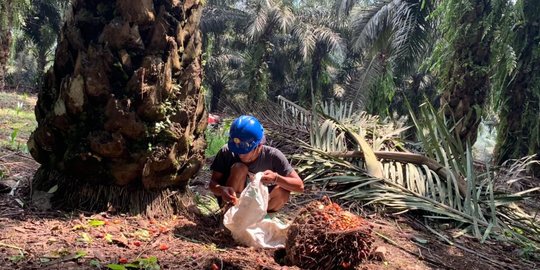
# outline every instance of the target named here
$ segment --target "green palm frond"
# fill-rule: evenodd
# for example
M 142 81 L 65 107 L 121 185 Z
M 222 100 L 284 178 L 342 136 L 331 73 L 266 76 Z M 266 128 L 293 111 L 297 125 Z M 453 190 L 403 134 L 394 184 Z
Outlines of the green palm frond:
M 346 47 L 345 42 L 339 33 L 328 27 L 324 26 L 317 26 L 312 24 L 301 22 L 299 22 L 292 30 L 293 35 L 298 42 L 299 50 L 304 61 L 307 61 L 315 51 L 317 45 L 319 44 L 326 47 L 331 54 L 343 55 Z
M 313 32 L 313 25 L 301 22 L 296 25 L 292 28 L 292 33 L 298 42 L 299 51 L 304 61 L 308 61 L 307 60 L 313 52 L 315 48 L 316 43 L 316 39 Z
M 420 114 L 423 118 L 419 119 L 413 114 L 411 114 L 414 123 L 418 130 L 417 135 L 424 146 L 424 150 L 426 155 L 433 158 L 448 167 L 458 175 L 466 176 L 467 170 L 464 154 L 466 150 L 457 136 L 452 129 L 442 128 L 447 124 L 442 112 L 438 112 L 431 104 L 426 102 L 420 106 Z M 466 188 L 462 186 L 459 188 L 462 190 Z M 412 112 L 412 107 L 408 109 Z
M 327 47 L 329 51 L 339 55 L 343 55 L 345 51 L 345 42 L 339 33 L 332 29 L 328 27 L 322 26 L 314 28 L 313 32 L 318 42 L 323 43 Z
M 430 11 L 430 8 L 422 8 L 421 1 L 404 1 L 394 0 L 392 1 L 384 1 L 365 7 L 359 7 L 355 8 L 351 16 L 351 27 L 353 34 L 353 49 L 366 52 L 372 55 L 376 52 L 384 51 L 392 61 L 398 68 L 398 70 L 412 70 L 431 49 L 428 43 L 432 29 L 432 25 L 426 19 Z
M 363 110 L 368 102 L 371 94 L 370 89 L 386 71 L 386 64 L 383 58 L 374 56 L 374 57 L 364 59 L 355 70 L 353 70 L 346 80 L 344 101 L 354 102 L 356 108 Z
M 205 66 L 205 82 L 211 85 L 218 84 L 227 85 L 230 78 L 235 77 L 245 62 L 245 60 L 241 54 L 233 52 L 231 53 L 223 53 L 209 58 Z
M 396 70 L 403 72 L 409 72 L 415 69 L 431 51 L 431 47 L 429 43 L 433 29 L 432 25 L 426 19 L 430 11 L 419 8 L 420 4 L 419 2 L 413 4 L 402 1 L 402 5 L 397 5 L 394 16 L 392 16 L 393 33 L 392 40 L 393 61 L 396 66 Z
M 265 60 L 267 44 L 257 44 L 257 46 L 252 46 L 249 51 L 243 54 L 245 61 L 245 63 L 242 68 L 244 76 L 240 80 L 244 81 L 245 88 L 237 88 L 241 91 L 247 94 L 250 101 L 258 101 L 265 100 L 267 97 L 270 80 L 268 70 L 268 65 Z
M 247 35 L 253 40 L 257 39 L 264 34 L 267 30 L 270 22 L 269 21 L 269 15 L 270 11 L 269 8 L 268 8 L 264 6 L 260 6 L 262 7 L 258 7 L 257 12 L 249 25 L 247 29 Z M 266 1 L 261 1 L 264 2 Z
M 254 16 L 251 20 L 247 29 L 247 35 L 253 40 L 257 40 L 270 32 L 274 29 L 278 29 L 283 32 L 286 32 L 291 26 L 294 20 L 294 15 L 289 7 L 280 2 L 276 3 L 270 0 L 261 0 L 256 4 Z
M 0 28 L 3 32 L 6 29 L 17 28 L 21 27 L 24 23 L 25 16 L 31 11 L 32 6 L 30 0 L 14 0 L 10 1 L 0 1 Z
M 350 119 L 353 115 L 354 109 L 353 103 L 351 102 L 334 102 L 334 100 L 329 100 L 331 101 L 326 101 L 321 104 L 321 109 L 324 114 L 329 116 L 334 119 L 341 122 L 346 121 L 346 119 Z
M 311 139 L 311 144 L 317 148 L 325 152 L 340 151 L 347 151 L 346 133 L 339 129 L 339 127 L 335 125 L 333 120 L 327 119 L 320 125 L 318 129 L 311 129 L 310 137 Z
M 231 26 L 238 31 L 240 31 L 246 27 L 246 22 L 248 18 L 248 14 L 241 10 L 225 6 L 206 5 L 203 10 L 203 14 L 201 17 L 200 28 L 203 33 L 223 33 L 231 27 Z
M 230 52 L 232 53 L 223 53 L 211 58 L 208 60 L 208 64 L 214 66 L 237 68 L 241 66 L 245 61 L 244 57 L 242 55 L 235 52 Z
M 347 21 L 344 19 L 336 19 L 335 15 L 328 7 L 316 5 L 311 6 L 303 7 L 294 11 L 297 19 L 297 20 L 313 25 L 323 25 L 330 28 L 342 33 L 346 31 L 347 27 Z
M 288 6 L 282 3 L 278 3 L 273 5 L 271 16 L 274 27 L 277 27 L 282 33 L 286 33 L 291 27 L 295 19 L 294 13 L 291 10 Z
M 379 38 L 383 32 L 391 31 L 392 11 L 394 4 L 392 0 L 378 2 L 374 5 L 364 6 L 358 6 L 353 9 L 351 13 L 350 26 L 352 30 L 353 39 L 352 48 L 358 51 L 364 51 L 371 47 Z
M 393 87 L 384 93 L 385 98 L 378 97 L 381 88 L 389 88 L 394 81 L 398 83 L 411 74 L 426 57 L 431 50 L 431 36 L 433 32 L 432 23 L 426 19 L 432 8 L 430 3 L 424 5 L 424 1 L 414 1 L 389 0 L 387 1 L 378 1 L 373 4 L 356 5 L 352 10 L 350 17 L 350 29 L 352 37 L 351 49 L 363 56 L 361 64 L 352 72 L 354 80 L 350 83 L 345 96 L 346 100 L 355 101 L 359 104 L 369 105 L 373 108 L 387 108 L 394 92 Z M 368 108 L 370 113 L 381 113 L 379 109 L 373 110 Z M 383 100 L 386 100 L 382 104 L 378 104 Z M 359 108 L 367 109 L 360 105 Z
M 335 1 L 333 9 L 333 11 L 338 19 L 344 18 L 348 16 L 353 8 L 357 1 L 355 0 L 337 0 L 339 1 Z
M 321 113 L 322 124 L 313 125 L 311 144 L 303 144 L 306 150 L 304 154 L 295 155 L 294 159 L 303 161 L 299 170 L 308 182 L 328 190 L 331 196 L 353 202 L 363 202 L 367 204 L 381 204 L 396 211 L 422 210 L 427 219 L 435 220 L 443 219 L 453 221 L 483 242 L 492 235 L 504 235 L 512 227 L 526 228 L 528 239 L 535 241 L 540 241 L 536 233 L 540 232 L 538 225 L 527 225 L 533 218 L 521 211 L 507 210 L 515 207 L 512 203 L 521 199 L 540 188 L 529 189 L 519 193 L 509 194 L 498 193 L 495 188 L 494 173 L 489 171 L 481 174 L 475 172 L 470 146 L 461 147 L 454 134 L 447 129 L 444 118 L 436 113 L 432 107 L 424 106 L 419 117 L 412 115 L 424 146 L 425 155 L 403 152 L 396 147 L 391 151 L 373 151 L 353 138 L 365 138 L 364 142 L 372 146 L 381 133 L 376 131 L 382 124 L 364 115 L 363 125 L 353 121 L 337 121 Z M 368 155 L 369 151 L 381 163 L 382 177 L 373 177 L 368 168 Z M 519 214 L 523 222 L 510 221 L 509 215 Z M 388 145 L 400 135 L 396 131 L 393 136 L 388 136 Z M 523 235 L 514 237 L 525 239 Z

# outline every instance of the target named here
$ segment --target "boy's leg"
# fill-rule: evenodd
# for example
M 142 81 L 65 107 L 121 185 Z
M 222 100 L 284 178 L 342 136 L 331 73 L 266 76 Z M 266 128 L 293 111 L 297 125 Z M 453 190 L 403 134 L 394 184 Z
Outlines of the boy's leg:
M 226 182 L 226 186 L 230 186 L 231 187 L 235 190 L 237 197 L 238 197 L 245 187 L 246 185 L 246 180 L 248 176 L 248 168 L 245 164 L 238 162 L 239 163 L 234 163 L 231 167 L 230 175 L 229 176 Z
M 290 191 L 284 189 L 278 186 L 275 186 L 269 195 L 269 200 L 267 212 L 272 213 L 270 212 L 275 212 L 281 209 L 288 202 L 290 194 Z

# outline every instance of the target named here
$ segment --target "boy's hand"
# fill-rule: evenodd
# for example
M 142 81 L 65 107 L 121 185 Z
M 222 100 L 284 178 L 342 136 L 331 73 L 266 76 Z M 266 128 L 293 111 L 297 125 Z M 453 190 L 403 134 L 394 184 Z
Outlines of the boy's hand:
M 224 186 L 222 186 L 222 197 L 225 202 L 228 202 L 234 204 L 232 205 L 236 205 L 238 200 L 237 196 L 236 198 L 236 193 L 232 187 Z
M 276 185 L 278 174 L 270 170 L 265 170 L 267 171 L 264 171 L 262 176 L 261 178 L 261 182 L 266 185 Z

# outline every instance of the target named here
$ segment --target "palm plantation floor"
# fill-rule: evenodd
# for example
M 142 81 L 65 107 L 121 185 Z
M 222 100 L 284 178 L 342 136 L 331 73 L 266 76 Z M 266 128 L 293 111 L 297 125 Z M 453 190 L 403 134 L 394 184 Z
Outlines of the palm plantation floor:
M 138 216 L 113 215 L 108 213 L 66 212 L 55 210 L 39 210 L 30 203 L 29 197 L 30 189 L 29 182 L 38 165 L 28 155 L 2 148 L 0 152 L 0 164 L 10 172 L 3 180 L 12 185 L 18 183 L 16 190 L 11 194 L 0 194 L 0 269 L 125 269 L 128 265 L 137 266 L 141 269 L 193 269 L 299 269 L 291 266 L 283 266 L 278 263 L 282 252 L 271 250 L 260 250 L 238 246 L 219 222 L 219 216 L 203 216 L 187 209 L 184 214 L 160 219 L 149 219 Z M 377 214 L 369 214 L 368 218 L 378 236 L 374 246 L 384 249 L 384 258 L 373 258 L 357 269 L 534 269 L 540 265 L 522 259 L 517 253 L 519 249 L 512 245 L 496 242 L 479 243 L 475 240 L 464 237 L 455 240 L 458 244 L 451 246 L 442 242 L 432 234 L 428 234 L 419 222 L 407 215 L 383 217 Z M 318 195 L 310 193 L 295 197 L 283 214 L 284 218 L 292 218 L 294 210 Z M 206 178 L 207 172 L 203 172 L 199 179 Z

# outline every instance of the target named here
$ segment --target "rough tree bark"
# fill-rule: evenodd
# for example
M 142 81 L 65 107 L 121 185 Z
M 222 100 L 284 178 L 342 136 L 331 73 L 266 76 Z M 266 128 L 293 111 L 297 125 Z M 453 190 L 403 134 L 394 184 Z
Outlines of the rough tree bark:
M 463 143 L 469 140 L 472 146 L 476 140 L 478 127 L 480 122 L 481 110 L 485 102 L 489 87 L 490 76 L 489 71 L 490 56 L 491 52 L 490 48 L 493 36 L 486 27 L 488 17 L 492 9 L 490 0 L 480 0 L 476 1 L 465 1 L 462 5 L 464 9 L 454 27 L 457 33 L 448 50 L 452 51 L 452 56 L 446 65 L 450 65 L 446 74 L 441 74 L 441 82 L 444 88 L 441 98 L 441 107 L 445 110 L 445 114 L 456 121 L 456 129 Z M 472 5 L 469 9 L 468 5 Z
M 178 190 L 182 191 L 191 177 L 198 171 L 204 158 L 204 131 L 208 122 L 201 90 L 201 37 L 199 26 L 202 7 L 198 0 L 75 0 L 60 35 L 53 68 L 46 73 L 35 110 L 38 126 L 31 136 L 28 143 L 31 154 L 41 165 L 33 180 L 34 189 L 45 190 L 58 184 L 54 202 L 61 202 L 61 206 L 96 210 L 106 208 L 153 215 L 170 214 L 177 210 L 180 198 Z
M 0 27 L 0 86 L 0 90 L 3 90 L 5 87 L 5 78 L 7 71 L 7 66 L 9 58 L 12 39 L 11 33 L 9 29 L 1 29 L 3 27 Z
M 11 1 L 6 1 L 0 4 L 0 16 L 2 17 L 0 20 L 0 90 L 3 90 L 5 87 L 5 79 L 7 72 L 7 66 L 10 54 L 10 50 L 12 41 L 12 33 L 11 33 L 13 21 L 12 10 L 11 11 L 12 5 Z

